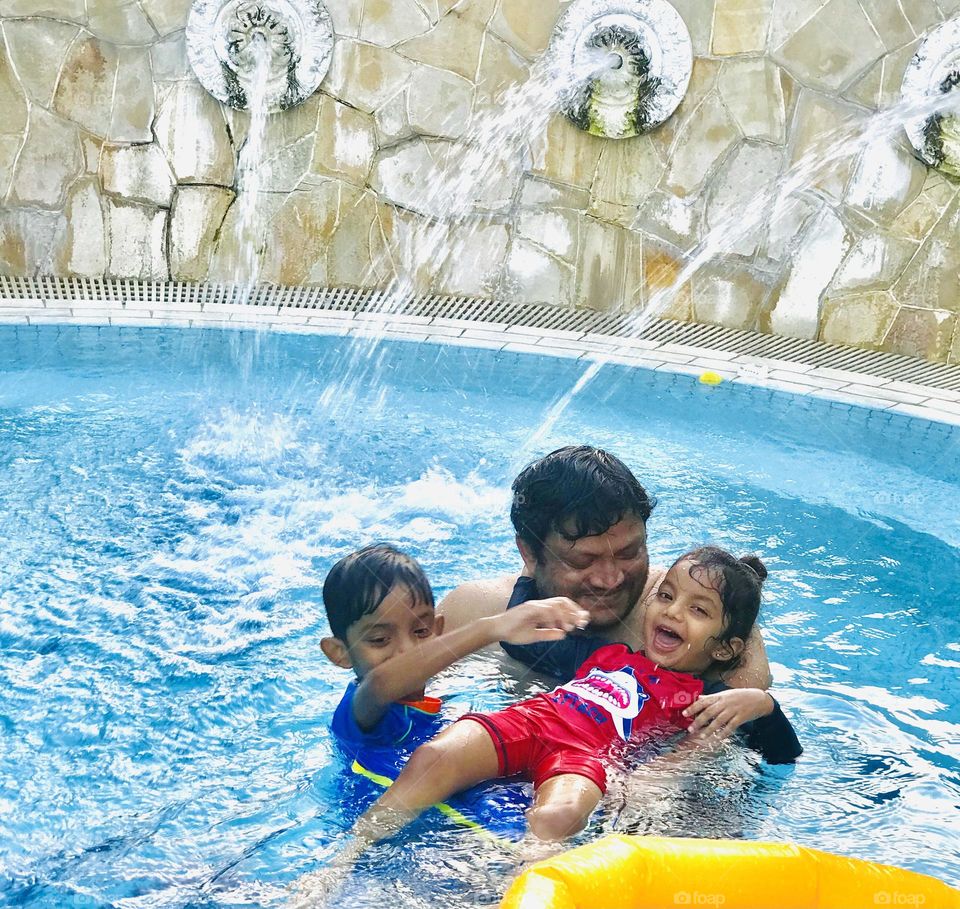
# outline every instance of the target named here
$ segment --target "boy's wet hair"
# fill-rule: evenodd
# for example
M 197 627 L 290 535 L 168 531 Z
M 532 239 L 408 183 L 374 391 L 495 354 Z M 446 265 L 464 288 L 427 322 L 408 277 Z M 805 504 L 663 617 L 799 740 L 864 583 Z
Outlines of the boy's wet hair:
M 346 643 L 348 629 L 365 616 L 375 612 L 393 587 L 400 585 L 406 587 L 416 601 L 435 606 L 433 591 L 423 570 L 415 560 L 392 545 L 380 543 L 366 546 L 348 555 L 336 563 L 328 574 L 323 586 L 323 600 L 332 635 Z
M 739 558 L 718 547 L 706 546 L 692 551 L 680 557 L 676 562 L 689 561 L 696 563 L 690 571 L 690 576 L 703 586 L 715 590 L 719 595 L 723 608 L 723 629 L 716 639 L 719 643 L 727 643 L 736 637 L 746 641 L 752 631 L 760 610 L 763 584 L 768 574 L 765 564 L 755 555 L 746 555 Z M 725 669 L 733 669 L 740 663 L 741 657 L 737 656 L 727 661 L 716 661 Z
M 583 537 L 603 534 L 627 516 L 634 516 L 646 523 L 656 503 L 625 464 L 615 456 L 601 449 L 589 446 L 571 446 L 559 449 L 527 466 L 514 481 L 511 519 L 518 537 L 530 547 L 538 562 L 543 562 L 545 539 L 553 531 L 572 543 Z

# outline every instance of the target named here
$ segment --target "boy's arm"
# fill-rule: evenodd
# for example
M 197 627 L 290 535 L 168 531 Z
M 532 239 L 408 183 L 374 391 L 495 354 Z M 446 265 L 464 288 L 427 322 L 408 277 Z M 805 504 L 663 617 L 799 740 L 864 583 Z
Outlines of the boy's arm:
M 565 598 L 552 598 L 547 600 L 531 601 L 500 615 L 479 619 L 454 631 L 436 636 L 372 669 L 360 682 L 353 700 L 353 716 L 361 730 L 370 730 L 381 720 L 390 705 L 411 692 L 423 688 L 429 679 L 473 652 L 501 640 L 521 644 L 562 639 L 567 633 L 586 624 L 589 615 L 572 601 Z
M 583 634 L 567 636 L 561 640 L 551 641 L 544 641 L 522 644 L 501 640 L 501 647 L 509 656 L 535 671 L 549 675 L 563 682 L 571 681 L 579 668 L 590 655 L 608 642 L 600 637 Z M 508 611 L 517 609 L 523 602 L 515 602 L 512 596 L 506 606 Z
M 519 645 L 506 641 L 501 641 L 502 648 L 508 655 L 524 664 L 533 670 L 553 677 L 562 682 L 568 682 L 575 677 L 577 669 L 599 648 L 604 646 L 609 642 L 599 637 L 587 635 L 571 635 L 560 641 L 542 642 Z

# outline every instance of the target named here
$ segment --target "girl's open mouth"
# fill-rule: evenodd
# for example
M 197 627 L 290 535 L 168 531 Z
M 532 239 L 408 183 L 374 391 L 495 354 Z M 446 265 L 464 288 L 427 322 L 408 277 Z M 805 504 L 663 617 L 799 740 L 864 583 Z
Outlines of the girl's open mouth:
M 655 630 L 654 639 L 652 643 L 655 650 L 661 653 L 669 653 L 674 651 L 684 644 L 684 639 L 680 634 L 664 625 L 658 625 Z

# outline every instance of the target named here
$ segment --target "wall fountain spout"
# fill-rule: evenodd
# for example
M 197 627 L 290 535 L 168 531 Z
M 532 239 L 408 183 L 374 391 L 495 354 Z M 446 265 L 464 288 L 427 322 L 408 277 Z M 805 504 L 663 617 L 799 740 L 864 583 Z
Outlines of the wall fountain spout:
M 196 0 L 191 11 L 186 30 L 189 59 L 195 73 L 206 89 L 220 101 L 236 109 L 249 110 L 251 85 L 257 66 L 257 47 L 266 48 L 270 60 L 266 99 L 270 111 L 284 110 L 301 103 L 316 91 L 329 69 L 335 37 L 331 17 L 321 0 Z
M 555 66 L 586 74 L 564 105 L 565 114 L 579 127 L 595 135 L 611 138 L 629 138 L 657 127 L 672 115 L 684 97 L 692 71 L 692 45 L 688 30 L 676 9 L 666 0 L 577 0 L 561 18 L 551 48 Z
M 906 70 L 902 85 L 903 100 L 923 108 L 925 101 L 951 95 L 940 110 L 933 113 L 925 112 L 915 117 L 910 117 L 905 124 L 907 134 L 917 153 L 917 157 L 925 163 L 953 176 L 960 176 L 960 112 L 955 101 L 960 95 L 952 95 L 960 84 L 960 17 L 943 23 L 927 35 Z

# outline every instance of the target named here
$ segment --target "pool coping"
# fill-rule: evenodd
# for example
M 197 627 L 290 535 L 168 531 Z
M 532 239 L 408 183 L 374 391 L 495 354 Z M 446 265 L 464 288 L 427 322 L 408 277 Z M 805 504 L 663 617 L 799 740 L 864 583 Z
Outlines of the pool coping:
M 942 366 L 935 375 L 957 380 L 957 389 L 890 377 L 900 359 L 912 367 L 914 360 L 855 349 L 856 369 L 828 365 L 831 346 L 804 340 L 801 344 L 819 354 L 806 362 L 797 359 L 796 340 L 668 320 L 655 320 L 654 329 L 635 336 L 604 333 L 588 323 L 570 330 L 501 321 L 472 317 L 399 313 L 298 305 L 303 301 L 235 302 L 206 298 L 159 300 L 154 293 L 136 293 L 139 282 L 126 282 L 110 300 L 97 292 L 57 299 L 61 294 L 25 294 L 3 299 L 10 279 L 0 280 L 0 324 L 31 326 L 46 325 L 211 328 L 241 330 L 267 330 L 361 338 L 430 342 L 516 353 L 603 362 L 701 378 L 708 372 L 726 382 L 778 391 L 841 405 L 864 407 L 936 423 L 960 426 L 960 367 Z M 743 350 L 776 347 L 779 339 L 783 348 L 795 342 L 788 359 Z M 882 366 L 887 376 L 869 370 L 871 360 Z M 851 348 L 835 348 L 841 354 L 851 355 Z M 758 343 L 744 345 L 753 337 Z

